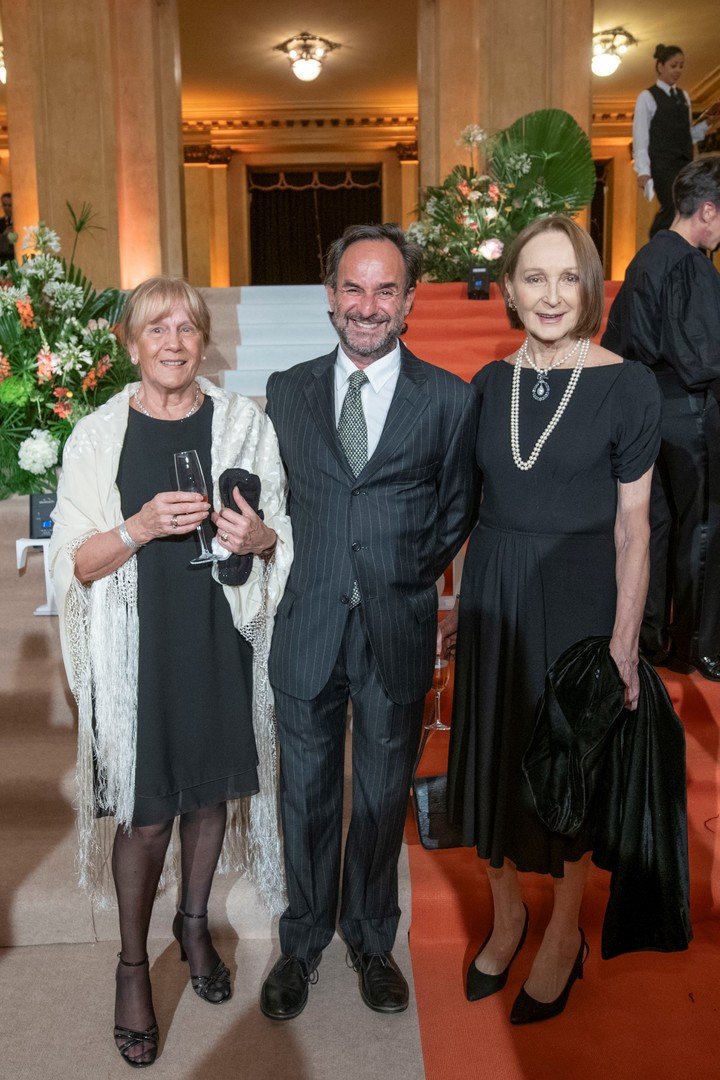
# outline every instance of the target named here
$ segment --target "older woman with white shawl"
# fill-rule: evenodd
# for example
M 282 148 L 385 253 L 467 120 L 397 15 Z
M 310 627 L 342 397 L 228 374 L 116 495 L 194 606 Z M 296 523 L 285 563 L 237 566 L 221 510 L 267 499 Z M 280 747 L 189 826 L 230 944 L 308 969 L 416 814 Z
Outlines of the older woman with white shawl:
M 121 949 L 116 975 L 115 1042 L 122 1057 L 135 1068 L 154 1062 L 159 1039 L 153 1006 L 146 947 L 149 921 L 176 818 L 180 843 L 180 904 L 172 929 L 190 969 L 192 987 L 202 1000 L 215 1005 L 231 997 L 230 974 L 212 945 L 206 909 L 215 868 L 246 868 L 271 907 L 281 907 L 283 887 L 278 829 L 274 723 L 266 663 L 274 613 L 282 594 L 292 558 L 291 529 L 285 510 L 285 477 L 272 424 L 255 402 L 223 391 L 196 375 L 210 334 L 210 315 L 201 294 L 181 280 L 155 277 L 138 286 L 128 300 L 123 319 L 126 343 L 142 377 L 78 423 L 66 444 L 54 518 L 51 556 L 65 663 L 79 711 L 78 796 L 81 882 L 101 904 L 107 897 L 109 851 L 119 910 Z M 216 526 L 215 553 L 253 556 L 250 575 L 243 585 L 221 585 L 216 564 L 190 565 L 197 550 L 196 527 L 211 517 Z M 212 478 L 213 509 L 205 494 L 174 490 L 173 453 L 195 448 L 206 477 Z M 226 468 L 242 468 L 260 478 L 259 515 L 234 488 L 235 510 L 221 506 L 217 481 Z

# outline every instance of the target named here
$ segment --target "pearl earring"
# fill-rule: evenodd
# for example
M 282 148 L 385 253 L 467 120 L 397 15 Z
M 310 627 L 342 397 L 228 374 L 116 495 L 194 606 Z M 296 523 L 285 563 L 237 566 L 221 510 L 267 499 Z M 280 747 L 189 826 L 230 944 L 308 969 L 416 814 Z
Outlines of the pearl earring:
M 507 306 L 512 310 L 516 310 L 516 305 L 513 297 L 508 294 L 507 301 Z

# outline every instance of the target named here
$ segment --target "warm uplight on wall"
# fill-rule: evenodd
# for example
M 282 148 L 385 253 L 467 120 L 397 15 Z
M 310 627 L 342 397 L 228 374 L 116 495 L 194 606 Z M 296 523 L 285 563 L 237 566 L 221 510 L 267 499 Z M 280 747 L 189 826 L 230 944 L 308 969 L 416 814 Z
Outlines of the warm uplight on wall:
M 598 32 L 593 35 L 593 54 L 591 64 L 592 70 L 595 75 L 601 77 L 606 77 L 615 73 L 620 65 L 623 57 L 629 47 L 638 44 L 637 40 L 621 26 L 612 29 Z
M 312 81 L 317 78 L 321 71 L 323 62 L 328 53 L 342 46 L 338 44 L 305 31 L 300 33 L 273 48 L 278 51 L 282 52 L 287 56 L 296 77 L 302 81 Z
M 0 43 L 0 83 L 6 84 L 7 78 L 7 74 L 4 57 L 4 47 L 1 41 Z

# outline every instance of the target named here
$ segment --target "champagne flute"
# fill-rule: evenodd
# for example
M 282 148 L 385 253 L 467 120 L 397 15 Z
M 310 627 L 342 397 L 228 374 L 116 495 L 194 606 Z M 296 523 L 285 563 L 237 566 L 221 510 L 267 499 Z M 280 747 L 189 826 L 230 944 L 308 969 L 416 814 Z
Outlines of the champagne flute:
M 450 730 L 450 726 L 443 723 L 441 717 L 441 695 L 447 687 L 449 681 L 450 669 L 450 664 L 448 660 L 438 656 L 435 660 L 433 675 L 433 689 L 435 697 L 434 708 L 434 718 L 431 724 L 426 725 L 426 730 L 431 731 L 446 731 Z
M 207 487 L 198 455 L 196 450 L 188 450 L 174 453 L 174 460 L 178 491 L 198 493 L 202 495 L 205 501 L 209 501 Z M 190 561 L 190 565 L 199 565 L 216 561 L 216 557 L 211 550 L 212 535 L 207 518 L 196 527 L 200 546 L 200 554 Z

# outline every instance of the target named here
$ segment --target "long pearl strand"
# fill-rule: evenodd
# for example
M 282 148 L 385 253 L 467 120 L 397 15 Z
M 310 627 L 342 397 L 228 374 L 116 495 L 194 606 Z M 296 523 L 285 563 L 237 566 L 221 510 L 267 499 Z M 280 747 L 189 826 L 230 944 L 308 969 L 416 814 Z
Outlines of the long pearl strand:
M 590 345 L 590 339 L 582 339 L 577 360 L 572 372 L 569 382 L 553 416 L 539 437 L 528 459 L 523 461 L 520 453 L 519 440 L 520 376 L 523 358 L 521 349 L 518 354 L 514 366 L 511 397 L 510 424 L 511 449 L 514 463 L 519 470 L 528 471 L 534 466 L 545 443 L 561 418 L 570 400 L 579 380 Z

